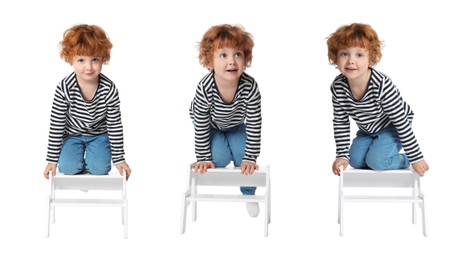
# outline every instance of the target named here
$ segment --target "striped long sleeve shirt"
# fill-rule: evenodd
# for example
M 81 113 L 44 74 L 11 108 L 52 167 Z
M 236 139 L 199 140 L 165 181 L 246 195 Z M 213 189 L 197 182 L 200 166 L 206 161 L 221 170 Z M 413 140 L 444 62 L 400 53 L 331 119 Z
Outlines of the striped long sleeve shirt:
M 60 155 L 63 139 L 68 136 L 86 135 L 90 136 L 108 133 L 111 146 L 112 160 L 114 164 L 125 162 L 124 155 L 123 129 L 121 120 L 120 103 L 118 91 L 114 83 L 104 75 L 100 73 L 98 88 L 92 100 L 85 100 L 82 95 L 76 78 L 76 74 L 72 73 L 61 81 L 59 83 L 55 91 L 50 120 L 50 126 L 46 161 L 52 163 L 57 163 Z
M 333 110 L 333 124 L 337 158 L 344 158 L 349 160 L 350 132 L 350 123 L 349 118 L 351 117 L 357 125 L 359 129 L 369 134 L 374 134 L 383 129 L 391 125 L 395 127 L 399 135 L 402 146 L 410 162 L 414 163 L 424 158 L 416 139 L 410 123 L 412 122 L 414 114 L 412 109 L 402 98 L 398 89 L 389 77 L 378 71 L 371 69 L 371 75 L 365 95 L 358 101 L 353 98 L 346 77 L 341 74 L 335 78 L 331 86 Z
M 259 90 L 256 81 L 252 77 L 245 73 L 242 74 L 233 101 L 229 103 L 224 102 L 220 96 L 214 78 L 213 71 L 204 77 L 198 84 L 195 96 L 191 104 L 189 112 L 191 118 L 194 122 L 195 134 L 195 151 L 198 162 L 207 161 L 212 161 L 210 141 L 210 127 L 217 129 L 224 130 L 245 123 L 246 125 L 246 138 L 245 151 L 243 161 L 255 162 L 260 152 L 260 145 L 262 120 L 261 109 L 261 99 Z

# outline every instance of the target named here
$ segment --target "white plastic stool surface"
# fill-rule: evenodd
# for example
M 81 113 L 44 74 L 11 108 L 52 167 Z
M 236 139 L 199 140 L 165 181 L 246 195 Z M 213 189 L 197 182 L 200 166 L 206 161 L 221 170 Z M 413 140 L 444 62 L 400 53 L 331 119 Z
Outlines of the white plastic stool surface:
M 233 167 L 210 169 L 205 174 L 195 173 L 192 169 L 192 164 L 188 169 L 186 185 L 186 191 L 183 195 L 182 204 L 180 234 L 185 233 L 187 214 L 187 207 L 191 203 L 193 211 L 192 218 L 194 222 L 197 217 L 197 202 L 256 202 L 264 205 L 264 235 L 268 236 L 268 225 L 270 222 L 270 166 L 262 167 L 251 175 L 243 175 L 239 168 L 233 168 Z M 198 186 L 248 186 L 265 187 L 265 195 L 244 195 L 222 194 L 203 194 L 199 193 Z
M 74 175 L 65 175 L 61 173 L 58 173 L 54 176 L 50 176 L 50 194 L 48 202 L 48 212 L 47 235 L 49 238 L 51 226 L 55 221 L 55 207 L 79 207 L 83 206 L 94 207 L 118 207 L 122 208 L 122 222 L 124 230 L 124 238 L 128 238 L 128 216 L 126 186 L 126 177 L 116 172 L 111 172 L 110 174 L 106 175 L 78 174 Z M 79 196 L 73 198 L 67 197 L 59 197 L 58 190 L 80 190 L 85 192 L 93 190 L 120 191 L 120 196 L 116 198 L 83 198 Z
M 423 231 L 424 236 L 428 236 L 425 208 L 425 196 L 421 189 L 421 177 L 412 169 L 391 170 L 379 171 L 359 169 L 355 169 L 349 167 L 345 170 L 341 167 L 340 171 L 338 209 L 338 222 L 340 226 L 340 235 L 343 236 L 344 230 L 344 204 L 351 202 L 385 202 L 412 203 L 412 221 L 415 225 L 417 217 L 417 207 L 420 207 L 422 211 Z M 404 195 L 371 194 L 368 195 L 363 193 L 346 195 L 347 188 L 362 188 L 366 190 L 366 188 L 381 188 L 387 190 L 384 188 L 405 188 L 408 193 Z

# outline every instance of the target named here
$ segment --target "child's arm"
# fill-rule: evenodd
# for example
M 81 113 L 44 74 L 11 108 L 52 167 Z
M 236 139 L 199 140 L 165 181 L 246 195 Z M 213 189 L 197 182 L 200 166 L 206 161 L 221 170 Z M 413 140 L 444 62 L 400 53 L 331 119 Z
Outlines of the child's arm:
M 197 87 L 196 92 L 189 111 L 194 127 L 194 141 L 196 157 L 198 163 L 208 162 L 208 163 L 212 161 L 211 149 L 210 142 L 210 103 L 209 98 L 213 96 L 210 92 L 209 87 L 200 82 Z M 204 168 L 198 168 L 204 171 L 200 173 L 205 173 L 207 168 L 209 168 L 207 163 L 206 166 L 201 166 Z M 205 80 L 210 74 L 204 78 Z
M 55 176 L 56 174 L 56 172 L 57 164 L 53 163 L 48 163 L 45 169 L 43 174 L 46 179 L 49 179 L 50 173 L 53 174 L 50 176 Z
M 258 170 L 259 168 L 259 166 L 253 162 L 243 161 L 240 167 L 241 171 L 242 174 L 246 175 L 250 175 L 254 173 L 254 171 Z
M 203 174 L 207 172 L 207 169 L 214 168 L 216 168 L 215 164 L 211 162 L 198 162 L 192 165 L 192 167 L 193 171 L 198 173 Z
M 63 79 L 56 88 L 53 101 L 50 118 L 50 124 L 49 131 L 47 152 L 46 159 L 47 162 L 53 164 L 57 164 L 62 146 L 63 141 L 65 133 L 66 121 L 67 116 L 66 116 L 69 106 L 65 91 L 67 90 L 67 86 Z
M 105 82 L 108 82 L 109 88 L 109 93 L 108 93 L 105 101 L 106 103 L 106 121 L 112 156 L 112 160 L 113 164 L 117 165 L 123 163 L 125 163 L 125 159 L 123 127 L 121 119 L 120 101 L 119 94 L 118 90 L 114 83 L 107 79 L 108 80 L 103 79 L 103 85 L 106 86 Z
M 121 162 L 123 163 L 119 163 L 115 165 L 121 176 L 125 171 L 126 177 L 126 179 L 127 181 L 131 173 L 131 169 L 130 168 L 126 162 Z
M 429 171 L 429 166 L 426 162 L 425 160 L 420 160 L 420 161 L 413 163 L 412 164 L 413 169 L 421 176 L 424 176 L 424 174 L 428 169 Z
M 405 152 L 410 162 L 415 162 L 423 160 L 423 155 L 412 128 L 411 122 L 413 115 L 413 113 L 408 104 L 403 101 L 400 92 L 390 78 L 386 77 L 380 88 L 380 104 L 384 114 L 385 112 L 398 132 L 399 138 Z
M 340 166 L 343 166 L 344 171 L 345 170 L 349 164 L 349 161 L 345 159 L 339 158 L 337 158 L 334 162 L 332 166 L 332 170 L 335 175 L 340 175 Z
M 262 120 L 261 103 L 261 97 L 258 86 L 256 82 L 253 78 L 249 77 L 250 78 L 244 78 L 249 82 L 251 82 L 251 86 L 246 86 L 248 93 L 245 97 L 246 101 L 246 117 L 245 121 L 246 125 L 246 141 L 243 162 L 251 163 L 251 167 L 249 163 L 241 170 L 244 175 L 247 167 L 250 167 L 249 171 L 253 172 L 256 166 L 256 161 L 260 153 L 261 139 Z M 244 76 L 248 76 L 245 73 Z M 245 173 L 247 174 L 250 172 Z
M 334 83 L 331 86 L 332 99 L 333 117 L 333 130 L 336 148 L 336 159 L 342 159 L 349 160 L 349 156 L 350 138 L 351 133 L 350 126 L 350 118 L 345 110 L 344 105 L 350 101 L 343 95 L 346 87 L 335 79 Z M 338 166 L 336 172 L 338 173 Z
M 51 108 L 50 127 L 48 141 L 47 153 L 46 160 L 48 163 L 44 170 L 43 174 L 46 179 L 49 179 L 50 173 L 54 176 L 56 175 L 57 164 L 59 157 L 61 149 L 64 136 L 64 131 L 66 123 L 66 115 L 68 107 L 68 103 L 66 99 L 64 91 L 67 87 L 63 81 L 61 81 L 56 88 L 53 101 L 52 110 Z

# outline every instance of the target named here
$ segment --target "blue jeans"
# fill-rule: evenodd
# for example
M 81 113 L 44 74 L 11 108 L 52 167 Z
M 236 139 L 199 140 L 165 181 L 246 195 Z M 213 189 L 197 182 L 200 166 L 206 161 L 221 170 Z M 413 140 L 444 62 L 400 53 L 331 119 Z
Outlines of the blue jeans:
M 350 164 L 352 167 L 361 169 L 386 170 L 399 169 L 408 168 L 410 164 L 406 154 L 400 152 L 403 147 L 400 141 L 396 128 L 392 126 L 382 130 L 375 134 L 369 134 L 359 129 L 353 141 L 349 151 L 350 157 Z
M 109 173 L 111 169 L 111 150 L 109 138 L 107 133 L 95 136 L 87 136 L 83 135 L 79 136 L 69 136 L 64 139 L 58 162 L 59 172 L 70 175 L 87 172 L 96 175 L 104 175 Z
M 246 145 L 246 124 L 242 124 L 225 130 L 216 129 L 211 127 L 210 130 L 210 141 L 211 147 L 212 161 L 216 167 L 226 167 L 232 160 L 235 167 L 240 167 L 243 159 Z M 257 187 L 239 187 L 243 195 L 254 195 Z

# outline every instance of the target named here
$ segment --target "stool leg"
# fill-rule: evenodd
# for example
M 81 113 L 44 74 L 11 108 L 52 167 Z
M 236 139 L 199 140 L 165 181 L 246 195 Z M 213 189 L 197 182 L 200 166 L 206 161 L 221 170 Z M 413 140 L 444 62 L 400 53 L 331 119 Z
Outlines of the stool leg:
M 51 199 L 49 199 L 48 206 L 48 216 L 47 221 L 48 221 L 47 225 L 47 229 L 46 238 L 48 238 L 50 234 L 50 230 L 51 218 Z
M 268 195 L 268 223 L 271 223 L 271 195 Z
M 269 199 L 270 198 L 266 197 L 265 202 L 265 208 L 264 225 L 264 234 L 266 238 L 268 235 L 268 231 L 269 215 Z
M 181 217 L 180 230 L 180 234 L 182 234 L 184 233 L 186 228 L 187 212 L 188 203 L 187 200 L 187 193 L 184 193 L 181 208 Z
M 423 232 L 424 236 L 428 237 L 428 232 L 427 227 L 428 229 L 426 214 L 425 202 L 425 198 L 423 195 L 423 200 L 421 204 L 422 214 L 423 228 Z
M 192 220 L 195 221 L 196 221 L 197 217 L 197 203 L 196 201 L 192 201 L 191 203 L 192 211 Z M 195 181 L 193 178 L 191 185 L 191 195 L 196 195 L 197 193 L 197 187 L 195 183 Z
M 412 205 L 412 223 L 415 224 L 417 223 L 417 206 L 419 206 L 421 205 L 417 202 L 413 202 Z M 418 198 L 419 194 L 418 179 L 415 179 L 414 182 L 414 186 L 412 190 L 412 197 L 417 198 Z
M 51 209 L 51 223 L 54 224 L 55 222 L 55 206 L 52 206 Z
M 344 207 L 344 203 L 340 198 L 339 203 L 339 224 L 340 232 L 340 236 L 343 236 L 344 234 L 344 224 L 343 215 Z
M 412 203 L 412 223 L 415 224 L 417 223 L 417 203 L 413 202 L 415 203 Z
M 341 222 L 341 195 L 339 192 L 338 197 L 338 216 L 337 223 L 340 224 Z
M 122 208 L 122 215 L 124 230 L 124 238 L 127 239 L 128 237 L 128 204 L 126 200 L 125 201 L 124 206 Z
M 125 225 L 125 207 L 122 207 L 121 210 L 121 214 L 122 212 L 121 217 L 121 224 L 124 225 Z

